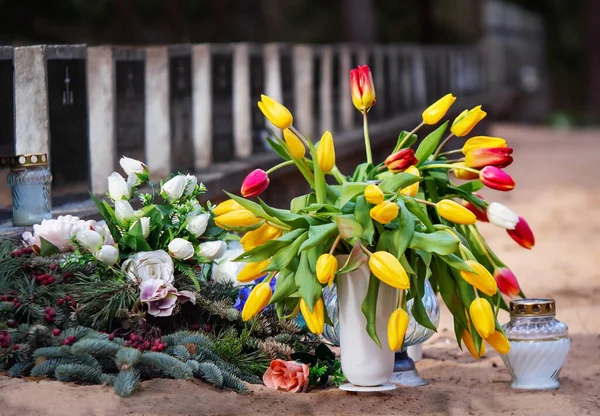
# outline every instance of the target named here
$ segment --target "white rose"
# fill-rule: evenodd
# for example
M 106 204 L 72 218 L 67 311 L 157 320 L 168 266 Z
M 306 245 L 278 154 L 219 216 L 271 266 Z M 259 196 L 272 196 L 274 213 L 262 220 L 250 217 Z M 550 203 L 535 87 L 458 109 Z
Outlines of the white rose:
M 122 221 L 126 221 L 131 220 L 135 218 L 135 213 L 133 208 L 129 202 L 124 200 L 115 200 L 115 215 L 118 219 Z
M 148 217 L 143 217 L 138 220 L 134 222 L 130 228 L 131 228 L 135 227 L 138 222 L 140 223 L 142 231 L 143 238 L 146 239 L 148 238 L 150 231 L 150 218 Z
M 228 248 L 224 255 L 214 261 L 212 269 L 212 278 L 215 282 L 222 283 L 227 283 L 231 282 L 235 286 L 239 286 L 240 282 L 237 281 L 237 277 L 240 272 L 246 265 L 246 263 L 240 262 L 236 262 L 230 261 L 243 253 L 244 251 L 241 245 L 237 242 L 230 242 Z
M 100 249 L 103 243 L 103 238 L 101 234 L 96 231 L 91 230 L 87 229 L 88 230 L 81 230 L 76 233 L 76 239 L 83 248 L 92 253 Z
M 171 285 L 174 279 L 174 266 L 171 257 L 164 250 L 157 250 L 155 251 L 137 253 L 122 264 L 122 270 L 130 280 L 139 284 L 150 279 L 159 279 Z
M 122 168 L 128 176 L 132 174 L 147 174 L 148 172 L 146 165 L 140 161 L 127 157 L 123 156 L 120 160 L 120 164 Z
M 110 198 L 115 201 L 123 199 L 127 200 L 131 198 L 131 187 L 119 173 L 113 172 L 108 178 L 108 191 Z
M 206 230 L 208 222 L 210 215 L 207 213 L 191 217 L 188 221 L 185 229 L 197 238 L 201 236 Z
M 93 253 L 94 257 L 98 260 L 108 265 L 112 265 L 116 263 L 119 259 L 119 252 L 117 248 L 113 246 L 109 245 L 103 245 L 101 248 Z
M 174 177 L 165 183 L 163 185 L 161 189 L 161 195 L 170 202 L 174 202 L 181 198 L 186 188 L 187 181 L 185 177 L 180 175 Z
M 196 251 L 196 254 L 201 257 L 207 258 L 207 259 L 212 261 L 219 258 L 223 256 L 227 247 L 225 242 L 221 241 L 211 241 L 207 242 L 201 243 Z
M 181 238 L 175 238 L 170 242 L 168 246 L 169 254 L 174 258 L 182 260 L 186 260 L 190 258 L 194 255 L 194 248 L 192 244 L 188 241 Z
M 187 185 L 186 186 L 185 191 L 185 195 L 189 196 L 190 195 L 192 194 L 197 184 L 197 178 L 193 175 L 187 174 L 185 177 Z
M 491 202 L 487 208 L 487 214 L 489 222 L 499 227 L 504 228 L 508 230 L 514 230 L 516 226 L 519 221 L 519 216 L 507 207 L 501 204 L 496 202 Z

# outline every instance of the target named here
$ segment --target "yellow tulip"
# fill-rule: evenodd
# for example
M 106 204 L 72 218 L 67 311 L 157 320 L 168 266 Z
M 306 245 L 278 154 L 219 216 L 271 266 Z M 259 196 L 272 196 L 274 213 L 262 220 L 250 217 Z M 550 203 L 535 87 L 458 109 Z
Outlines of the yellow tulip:
M 490 272 L 481 264 L 472 260 L 466 260 L 465 262 L 470 266 L 474 273 L 462 270 L 460 272 L 461 277 L 468 283 L 477 289 L 489 296 L 493 296 L 497 291 L 497 285 L 496 281 Z
M 481 106 L 477 106 L 470 110 L 466 110 L 461 113 L 454 121 L 451 128 L 451 132 L 458 137 L 462 137 L 470 133 L 471 131 L 487 114 L 485 111 L 481 110 Z
M 252 262 L 247 264 L 239 273 L 237 277 L 237 280 L 242 283 L 246 283 L 255 280 L 265 274 L 264 269 L 268 267 L 270 263 L 270 259 L 266 259 L 266 260 L 258 262 Z
M 289 110 L 285 106 L 273 99 L 265 95 L 261 95 L 261 101 L 258 102 L 258 106 L 266 118 L 275 126 L 281 129 L 289 128 L 293 122 L 293 117 Z
M 369 261 L 369 266 L 372 273 L 379 279 L 390 286 L 400 289 L 409 289 L 410 283 L 407 273 L 396 257 L 389 253 L 383 251 L 379 251 L 371 254 Z
M 241 209 L 225 213 L 214 218 L 215 224 L 219 227 L 227 230 L 232 228 L 241 227 L 247 227 L 252 226 L 258 224 L 263 220 L 257 217 L 251 212 L 245 209 Z
M 335 150 L 334 146 L 333 137 L 330 131 L 326 131 L 322 136 L 317 151 L 317 158 L 318 164 L 323 173 L 328 173 L 332 170 L 335 165 Z
M 367 201 L 372 204 L 379 204 L 383 202 L 384 198 L 384 193 L 377 185 L 371 184 L 366 187 L 364 192 L 364 196 Z
M 233 199 L 229 199 L 217 205 L 212 211 L 215 216 L 218 216 L 232 211 L 239 210 L 243 210 L 244 208 L 238 203 L 234 200 Z
M 429 106 L 422 114 L 423 119 L 423 123 L 429 125 L 433 125 L 439 122 L 445 115 L 449 109 L 456 99 L 450 92 L 444 96 L 434 103 Z
M 400 308 L 394 311 L 391 315 L 388 321 L 388 343 L 390 350 L 395 351 L 399 350 L 403 346 L 404 339 L 409 322 L 409 317 L 407 313 L 404 309 Z
M 279 238 L 282 234 L 282 230 L 265 223 L 257 229 L 252 231 L 247 232 L 241 239 L 240 243 L 245 251 L 249 251 L 254 248 L 260 246 L 266 242 L 275 239 Z
M 439 201 L 436 205 L 436 210 L 439 216 L 449 221 L 459 224 L 463 224 L 467 225 L 474 224 L 477 218 L 473 213 L 466 208 L 454 201 L 447 199 Z
M 390 222 L 395 219 L 398 215 L 399 209 L 397 204 L 390 201 L 384 201 L 377 205 L 370 210 L 370 215 L 372 219 L 382 224 L 386 224 Z
M 314 305 L 312 313 L 309 309 L 305 301 L 301 297 L 300 304 L 300 310 L 309 329 L 313 333 L 318 335 L 322 333 L 324 329 L 324 306 L 323 299 L 320 297 Z
M 259 283 L 250 293 L 244 306 L 241 314 L 243 321 L 247 321 L 251 319 L 267 306 L 272 296 L 272 292 L 269 283 Z
M 480 336 L 485 339 L 487 338 L 495 332 L 495 318 L 491 306 L 487 300 L 483 298 L 477 298 L 472 301 L 469 308 L 469 312 L 471 319 L 473 325 Z
M 287 127 L 283 132 L 284 139 L 287 145 L 288 150 L 292 158 L 296 159 L 300 159 L 304 158 L 306 149 L 304 145 L 300 139 Z
M 413 197 L 418 193 L 419 187 L 419 182 L 417 182 L 413 184 L 401 189 L 400 193 L 406 196 Z M 417 167 L 415 166 L 411 166 L 405 170 L 405 173 L 411 174 L 420 177 L 420 173 Z
M 326 284 L 331 285 L 335 277 L 335 274 L 338 268 L 338 261 L 332 254 L 325 253 L 320 255 L 316 263 L 316 273 L 318 281 L 322 284 Z
M 485 340 L 493 348 L 499 353 L 504 355 L 509 353 L 511 347 L 509 342 L 505 335 L 499 331 L 495 331 L 494 333 L 488 336 Z
M 476 136 L 467 140 L 464 144 L 462 148 L 462 153 L 465 155 L 473 150 L 480 148 L 503 148 L 507 147 L 507 142 L 503 139 L 498 137 L 482 136 Z
M 452 165 L 457 167 L 453 168 L 452 171 L 454 175 L 457 179 L 468 180 L 478 179 L 480 174 L 461 169 L 461 167 L 466 167 L 464 163 L 455 163 Z
M 478 359 L 486 354 L 485 350 L 485 346 L 482 340 L 480 351 L 477 351 L 470 332 L 466 330 L 463 330 L 462 339 L 463 344 L 468 350 L 474 358 Z

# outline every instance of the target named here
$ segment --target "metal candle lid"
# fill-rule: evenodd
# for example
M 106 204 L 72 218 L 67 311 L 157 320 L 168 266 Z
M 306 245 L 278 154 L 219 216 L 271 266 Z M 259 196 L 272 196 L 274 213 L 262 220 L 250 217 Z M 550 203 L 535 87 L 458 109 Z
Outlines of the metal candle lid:
M 521 299 L 510 301 L 510 315 L 515 317 L 538 316 L 553 316 L 557 313 L 554 299 L 536 298 L 531 299 Z
M 9 165 L 11 169 L 21 169 L 25 168 L 34 167 L 48 166 L 48 158 L 46 153 L 36 153 L 34 154 L 26 154 L 7 157 L 5 156 L 0 157 L 0 165 L 3 166 Z

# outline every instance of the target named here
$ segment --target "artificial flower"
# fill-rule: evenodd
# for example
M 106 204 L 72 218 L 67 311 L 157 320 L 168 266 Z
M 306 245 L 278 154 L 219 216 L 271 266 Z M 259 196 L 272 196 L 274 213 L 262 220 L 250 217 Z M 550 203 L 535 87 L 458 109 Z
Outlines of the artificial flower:
M 224 284 L 231 283 L 235 286 L 241 284 L 237 281 L 237 277 L 242 269 L 245 267 L 246 263 L 232 261 L 245 252 L 239 242 L 232 241 L 228 244 L 227 249 L 223 255 L 218 257 L 213 261 L 212 270 L 212 278 L 215 282 Z
M 261 101 L 258 102 L 258 107 L 266 118 L 275 126 L 280 129 L 283 129 L 291 127 L 293 120 L 293 116 L 287 108 L 275 100 L 265 95 L 261 95 Z
M 136 215 L 134 209 L 128 201 L 124 200 L 115 200 L 115 207 L 114 211 L 116 218 L 122 221 L 129 221 L 135 219 Z
M 445 115 L 456 99 L 450 92 L 429 106 L 422 114 L 423 123 L 427 125 L 434 125 L 438 123 Z
M 504 147 L 502 148 L 477 148 L 467 153 L 465 159 L 465 165 L 470 168 L 479 169 L 488 166 L 495 166 L 499 168 L 503 168 L 508 166 L 513 162 L 513 158 L 510 156 L 514 150 L 509 147 Z
M 272 290 L 268 284 L 263 282 L 256 285 L 249 295 L 247 300 L 242 311 L 242 320 L 247 321 L 251 319 L 255 316 L 266 307 L 270 300 L 272 296 Z
M 297 392 L 304 392 L 308 389 L 310 368 L 305 364 L 294 361 L 285 361 L 280 359 L 276 359 L 271 362 L 269 367 L 263 376 L 263 381 L 266 387 L 277 390 L 296 393 Z
M 497 202 L 491 202 L 487 208 L 487 217 L 490 223 L 502 228 L 509 230 L 514 230 L 519 220 L 519 216 L 507 207 Z
M 25 244 L 33 249 L 36 253 L 40 253 L 41 247 L 41 239 L 44 239 L 53 245 L 61 252 L 73 251 L 76 247 L 72 241 L 72 239 L 78 231 L 92 227 L 97 224 L 94 220 L 85 221 L 75 216 L 67 215 L 65 216 L 59 216 L 55 219 L 47 219 L 38 224 L 33 225 L 33 232 L 27 231 L 22 234 L 22 238 Z
M 168 245 L 168 250 L 170 256 L 176 259 L 182 260 L 186 260 L 190 258 L 195 254 L 195 250 L 191 242 L 181 238 L 174 238 Z
M 410 318 L 405 310 L 401 308 L 397 308 L 391 315 L 388 321 L 387 334 L 388 332 L 388 342 L 390 350 L 394 351 L 398 351 L 402 347 L 404 340 L 405 335 L 407 330 Z
M 103 238 L 101 234 L 96 231 L 88 229 L 84 229 L 77 232 L 75 237 L 78 243 L 90 253 L 94 253 L 95 251 L 100 249 L 103 244 Z
M 256 169 L 249 173 L 244 180 L 241 187 L 241 193 L 243 197 L 248 198 L 260 195 L 269 185 L 270 181 L 268 174 L 264 170 L 260 169 Z
M 314 334 L 319 335 L 323 332 L 324 328 L 324 305 L 323 300 L 320 296 L 319 298 L 315 303 L 312 312 L 310 310 L 307 304 L 302 297 L 300 300 L 300 310 L 309 330 Z
M 376 103 L 376 96 L 372 74 L 370 68 L 366 65 L 358 66 L 358 67 L 350 71 L 350 82 L 352 102 L 357 109 L 362 112 L 368 111 Z
M 368 264 L 372 273 L 383 282 L 398 289 L 409 289 L 410 283 L 407 273 L 395 256 L 387 252 L 381 251 L 377 251 L 370 256 Z
M 129 200 L 131 197 L 132 190 L 130 185 L 126 181 L 119 173 L 113 172 L 108 178 L 108 194 L 110 198 L 114 201 L 120 200 L 122 199 Z
M 364 196 L 367 202 L 371 203 L 376 205 L 382 203 L 384 199 L 384 194 L 382 190 L 378 186 L 374 184 L 370 184 L 365 188 L 364 192 Z
M 205 258 L 210 261 L 217 259 L 223 256 L 227 248 L 226 242 L 218 240 L 216 241 L 209 241 L 200 243 L 196 251 L 197 256 Z
M 283 129 L 283 136 L 287 146 L 288 151 L 291 157 L 295 159 L 300 159 L 304 158 L 306 150 L 304 145 L 300 139 L 288 128 Z
M 197 238 L 203 235 L 207 228 L 208 222 L 211 215 L 207 213 L 203 213 L 205 214 L 201 214 L 193 216 L 187 220 L 186 229 L 192 235 Z
M 257 229 L 252 231 L 246 232 L 240 241 L 245 251 L 248 251 L 265 243 L 265 242 L 279 238 L 282 234 L 282 230 L 267 223 L 265 223 Z
M 127 175 L 135 174 L 146 175 L 148 174 L 148 169 L 146 165 L 142 162 L 138 160 L 123 156 L 119 162 L 121 167 L 126 174 Z
M 451 131 L 454 135 L 458 137 L 462 137 L 470 133 L 471 131 L 487 114 L 485 111 L 481 110 L 481 106 L 477 106 L 470 110 L 464 110 L 454 121 L 451 127 Z
M 493 296 L 497 291 L 496 281 L 489 271 L 481 264 L 472 260 L 466 260 L 465 263 L 474 271 L 472 272 L 460 270 L 460 274 L 462 278 L 476 289 L 481 291 L 489 296 Z
M 417 182 L 413 184 L 401 189 L 400 193 L 403 195 L 410 197 L 413 197 L 418 193 L 419 189 L 419 182 Z M 420 177 L 420 173 L 418 168 L 415 166 L 411 166 L 405 170 L 405 173 L 412 174 L 412 175 Z
M 195 296 L 192 292 L 186 291 L 177 291 L 171 284 L 159 279 L 149 279 L 142 282 L 140 286 L 140 302 L 148 304 L 148 313 L 153 316 L 160 317 L 165 317 L 171 315 L 177 303 L 184 303 L 188 301 L 195 303 Z
M 384 201 L 377 205 L 370 210 L 370 214 L 371 218 L 381 224 L 386 224 L 392 221 L 398 216 L 399 208 L 397 204 L 393 202 L 389 201 Z
M 524 218 L 519 216 L 518 221 L 516 225 L 514 230 L 507 230 L 507 232 L 511 238 L 521 246 L 527 249 L 531 249 L 535 244 L 535 238 L 533 232 Z
M 462 151 L 465 155 L 470 152 L 476 149 L 483 148 L 502 148 L 507 147 L 507 143 L 504 139 L 496 137 L 484 136 L 476 136 L 467 140 L 462 147 Z
M 485 298 L 476 298 L 471 303 L 469 307 L 469 315 L 470 315 L 472 324 L 480 336 L 485 339 L 495 332 L 495 318 L 490 304 Z
M 140 284 L 147 280 L 154 279 L 158 279 L 168 283 L 172 283 L 174 279 L 174 265 L 172 259 L 167 252 L 160 250 L 145 252 L 138 252 L 124 262 L 121 267 L 122 272 L 133 282 Z
M 107 265 L 113 265 L 118 262 L 119 258 L 119 251 L 117 247 L 109 245 L 103 245 L 100 249 L 93 252 L 94 257 L 101 262 Z
M 443 199 L 436 204 L 436 210 L 439 216 L 449 221 L 453 222 L 457 224 L 463 224 L 467 225 L 475 223 L 477 219 L 475 215 L 470 211 L 461 205 L 454 201 L 447 199 Z
M 150 233 L 150 218 L 148 217 L 141 217 L 132 224 L 130 228 L 131 228 L 135 227 L 138 222 L 140 223 L 143 239 L 147 239 Z M 106 242 L 105 242 L 105 244 L 110 244 Z
M 331 285 L 335 277 L 338 267 L 338 262 L 335 256 L 328 253 L 320 254 L 315 266 L 317 279 L 321 284 L 326 284 Z
M 486 187 L 497 190 L 502 191 L 510 191 L 515 187 L 515 183 L 511 176 L 509 175 L 501 169 L 494 166 L 485 166 L 480 172 L 479 177 L 481 181 Z
M 402 149 L 397 152 L 392 154 L 385 159 L 384 163 L 387 167 L 389 171 L 396 173 L 405 171 L 409 167 L 417 164 L 418 160 L 415 156 L 414 150 L 409 148 L 407 149 Z
M 183 195 L 186 189 L 187 185 L 187 180 L 185 176 L 181 175 L 177 175 L 172 178 L 162 185 L 161 191 L 160 193 L 163 198 L 172 203 L 180 199 Z
M 191 196 L 195 190 L 198 182 L 196 176 L 189 174 L 188 173 L 185 177 L 186 181 L 186 185 L 184 193 L 187 196 Z
M 332 170 L 335 165 L 335 151 L 333 137 L 330 131 L 325 131 L 322 136 L 317 149 L 317 160 L 319 167 L 324 174 L 328 173 Z

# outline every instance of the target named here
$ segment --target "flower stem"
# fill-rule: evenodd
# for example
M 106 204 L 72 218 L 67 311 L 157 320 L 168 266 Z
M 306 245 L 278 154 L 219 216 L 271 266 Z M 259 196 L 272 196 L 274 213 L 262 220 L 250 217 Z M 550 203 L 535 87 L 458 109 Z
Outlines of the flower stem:
M 340 184 L 342 184 L 346 182 L 344 175 L 341 173 L 337 167 L 338 166 L 334 166 L 330 173 L 338 182 Z
M 496 264 L 490 255 L 488 251 L 486 246 L 482 240 L 481 237 L 477 231 L 471 226 L 469 228 L 472 234 L 479 245 L 484 254 L 492 266 L 492 267 L 496 268 L 497 266 Z
M 367 163 L 373 164 L 372 157 L 370 139 L 368 129 L 368 120 L 367 111 L 363 111 L 363 122 L 364 134 L 365 146 Z
M 275 223 L 271 221 L 266 220 L 266 223 L 274 227 L 284 231 L 289 231 L 291 228 L 289 226 L 280 224 L 279 223 Z
M 360 246 L 364 253 L 365 252 L 368 256 L 372 256 L 373 252 L 372 254 L 364 245 L 360 244 Z
M 452 133 L 450 133 L 438 147 L 434 153 L 433 156 L 433 160 L 437 159 L 438 156 L 443 148 L 449 141 L 455 135 Z
M 293 160 L 289 160 L 278 164 L 272 167 L 268 170 L 266 171 L 267 175 L 268 175 L 277 170 L 286 166 L 288 166 L 293 164 L 296 162 Z
M 462 149 L 454 149 L 456 150 L 452 150 L 440 153 L 440 156 L 452 154 L 459 153 L 463 152 L 462 151 Z
M 428 205 L 433 206 L 435 207 L 437 204 L 433 202 L 428 201 L 416 198 L 413 198 L 416 202 Z
M 331 248 L 329 252 L 330 255 L 332 255 L 341 239 L 341 234 L 338 234 L 338 235 Z
M 447 164 L 441 163 L 439 164 L 432 164 L 420 166 L 419 169 L 422 170 L 437 168 L 443 168 L 454 169 L 456 168 L 478 174 L 480 173 L 480 171 L 472 168 L 469 168 L 465 166 L 460 166 L 458 167 L 451 164 Z
M 405 143 L 409 140 L 411 136 L 417 132 L 424 124 L 424 122 L 421 122 L 420 124 L 416 126 L 413 130 L 406 135 L 403 139 L 394 149 L 392 153 L 396 153 L 398 150 L 402 149 Z

